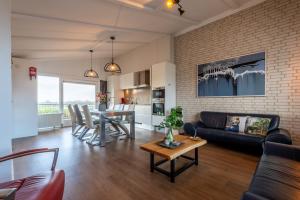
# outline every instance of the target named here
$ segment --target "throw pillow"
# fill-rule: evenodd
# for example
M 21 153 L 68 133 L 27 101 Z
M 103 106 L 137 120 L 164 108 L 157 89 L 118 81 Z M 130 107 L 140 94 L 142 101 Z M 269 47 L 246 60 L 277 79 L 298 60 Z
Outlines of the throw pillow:
M 245 125 L 248 117 L 246 116 L 227 116 L 227 120 L 225 130 L 229 131 L 238 132 L 244 133 L 245 129 Z
M 265 136 L 267 135 L 268 130 L 271 120 L 272 119 L 266 118 L 254 117 L 250 117 L 247 119 L 245 133 L 249 134 Z

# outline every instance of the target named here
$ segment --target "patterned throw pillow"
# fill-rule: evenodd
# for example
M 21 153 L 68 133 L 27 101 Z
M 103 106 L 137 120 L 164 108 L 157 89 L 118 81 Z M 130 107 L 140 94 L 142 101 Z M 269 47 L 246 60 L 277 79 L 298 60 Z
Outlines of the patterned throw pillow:
M 266 136 L 268 131 L 269 126 L 271 121 L 271 119 L 267 118 L 253 117 L 249 117 L 247 120 L 246 124 L 245 133 L 249 134 L 256 135 Z
M 225 130 L 229 131 L 236 132 L 244 133 L 245 129 L 246 122 L 248 117 L 246 116 L 227 116 L 227 120 Z

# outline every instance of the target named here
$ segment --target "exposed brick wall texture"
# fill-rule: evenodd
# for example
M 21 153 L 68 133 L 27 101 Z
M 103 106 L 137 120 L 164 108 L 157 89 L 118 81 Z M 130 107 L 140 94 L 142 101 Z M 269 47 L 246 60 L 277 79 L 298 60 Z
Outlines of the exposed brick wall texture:
M 295 143 L 300 144 L 300 0 L 268 0 L 260 4 L 195 30 L 179 36 L 175 38 L 175 61 L 177 68 L 177 104 L 184 108 L 184 117 L 185 121 L 192 121 L 197 119 L 200 111 L 208 111 L 240 112 L 251 113 L 267 113 L 280 115 L 281 119 L 280 127 L 290 130 Z M 197 71 L 196 65 L 245 55 L 262 51 L 266 52 L 266 97 L 241 97 L 197 98 Z

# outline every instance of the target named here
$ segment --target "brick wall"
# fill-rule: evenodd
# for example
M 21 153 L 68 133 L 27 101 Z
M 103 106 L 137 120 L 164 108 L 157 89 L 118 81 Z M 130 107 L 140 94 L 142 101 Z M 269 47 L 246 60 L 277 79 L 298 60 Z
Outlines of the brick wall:
M 175 38 L 175 61 L 177 68 L 177 104 L 184 108 L 184 113 L 185 121 L 195 120 L 199 112 L 204 110 L 211 111 L 241 112 L 254 113 L 272 113 L 281 115 L 281 127 L 290 131 L 295 142 L 300 144 L 300 0 L 268 0 L 263 3 L 195 30 L 179 36 Z M 266 51 L 266 97 L 251 97 L 197 98 L 197 80 L 196 65 L 225 59 L 258 52 Z

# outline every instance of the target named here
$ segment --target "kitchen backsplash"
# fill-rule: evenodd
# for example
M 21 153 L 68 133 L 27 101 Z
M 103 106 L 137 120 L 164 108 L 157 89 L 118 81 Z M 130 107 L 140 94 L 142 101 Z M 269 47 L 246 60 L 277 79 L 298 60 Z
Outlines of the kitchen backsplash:
M 124 90 L 124 95 L 125 103 L 131 104 L 129 103 L 146 104 L 150 104 L 151 100 L 150 102 L 151 91 L 150 88 L 140 88 L 136 89 L 130 89 Z

